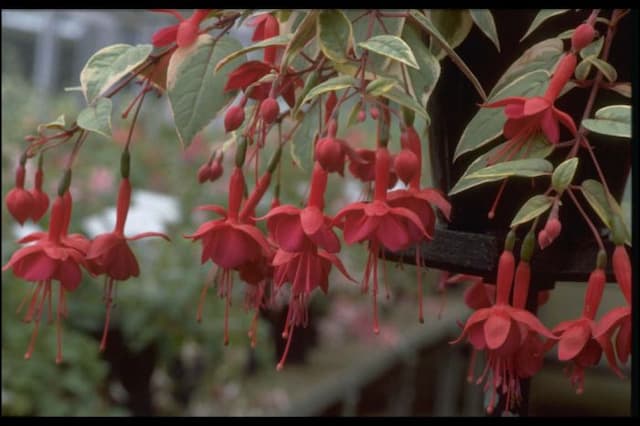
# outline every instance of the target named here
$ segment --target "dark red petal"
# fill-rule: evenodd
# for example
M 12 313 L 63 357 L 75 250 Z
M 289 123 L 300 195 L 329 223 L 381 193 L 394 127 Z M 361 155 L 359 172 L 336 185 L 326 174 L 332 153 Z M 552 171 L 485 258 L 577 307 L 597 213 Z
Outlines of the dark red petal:
M 561 361 L 565 361 L 570 360 L 577 356 L 583 349 L 587 343 L 590 337 L 589 329 L 581 324 L 576 324 L 576 325 L 566 330 L 562 335 L 558 343 L 558 359 Z
M 155 32 L 152 37 L 152 42 L 154 46 L 159 47 L 165 46 L 170 44 L 176 41 L 178 30 L 179 24 L 174 24 L 174 25 L 162 28 Z
M 523 112 L 523 116 L 530 116 L 535 115 L 545 110 L 550 109 L 551 105 L 550 102 L 541 97 L 534 97 L 527 100 L 524 105 Z
M 58 279 L 61 283 L 66 291 L 72 292 L 78 287 L 81 281 L 81 271 L 79 265 L 73 260 L 69 259 L 68 261 L 60 262 L 56 272 L 53 278 Z
M 245 89 L 252 84 L 269 73 L 273 69 L 270 65 L 260 61 L 255 60 L 246 62 L 238 67 L 228 75 L 227 83 L 224 88 L 224 91 L 230 91 L 240 89 Z
M 552 110 L 549 109 L 542 114 L 540 125 L 542 130 L 549 141 L 554 144 L 559 142 L 560 133 L 559 132 L 559 126 L 557 121 L 554 115 Z

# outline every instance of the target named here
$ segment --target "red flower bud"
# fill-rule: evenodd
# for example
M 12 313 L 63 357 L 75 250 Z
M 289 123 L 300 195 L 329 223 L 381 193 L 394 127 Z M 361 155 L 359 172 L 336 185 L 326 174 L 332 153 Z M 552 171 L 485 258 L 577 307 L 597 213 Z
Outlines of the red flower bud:
M 542 229 L 538 234 L 538 243 L 540 247 L 541 250 L 545 249 L 546 247 L 550 245 L 552 241 L 551 241 L 547 231 L 545 230 L 547 229 Z
M 593 320 L 595 317 L 602 298 L 606 277 L 603 269 L 598 268 L 592 271 L 589 277 L 585 298 L 585 303 L 583 309 L 583 316 Z
M 512 252 L 508 250 L 504 250 L 500 257 L 498 267 L 496 289 L 497 295 L 496 304 L 508 304 L 509 298 L 514 277 L 515 265 L 515 260 Z
M 26 220 L 31 217 L 34 206 L 34 200 L 32 194 L 24 189 L 25 169 L 24 165 L 19 165 L 16 171 L 15 178 L 16 186 L 7 195 L 5 200 L 9 211 L 16 221 L 23 225 Z
M 591 43 L 596 36 L 596 32 L 592 25 L 585 23 L 577 27 L 574 32 L 571 39 L 572 46 L 572 50 L 576 52 L 580 51 L 582 49 Z
M 379 112 L 378 108 L 374 107 L 373 106 L 370 110 L 370 115 L 373 120 L 377 120 L 379 116 Z
M 216 161 L 215 161 L 210 165 L 210 169 L 209 176 L 208 178 L 210 182 L 213 182 L 220 178 L 223 174 L 224 173 L 224 169 L 220 160 L 220 159 Z
M 366 112 L 364 110 L 360 110 L 358 113 L 357 118 L 358 122 L 362 122 L 365 121 L 366 117 Z
M 545 229 L 550 240 L 550 243 L 554 241 L 559 235 L 561 231 L 562 227 L 561 223 L 557 217 L 553 217 L 546 222 Z
M 224 119 L 225 132 L 230 132 L 237 129 L 241 126 L 244 121 L 245 117 L 244 109 L 239 106 L 235 105 L 229 108 L 226 113 Z
M 612 259 L 612 265 L 615 276 L 623 294 L 628 303 L 631 304 L 631 267 L 629 257 L 627 251 L 623 245 L 617 245 L 614 251 Z
M 197 175 L 198 182 L 202 184 L 203 183 L 208 180 L 209 180 L 211 173 L 211 168 L 209 163 L 204 163 L 199 169 Z
M 319 140 L 316 145 L 315 154 L 316 159 L 323 169 L 329 172 L 337 172 L 341 174 L 344 170 L 345 152 L 343 145 L 338 139 L 330 137 L 326 137 Z
M 407 149 L 403 149 L 399 154 L 395 156 L 394 163 L 394 168 L 397 175 L 403 182 L 407 184 L 411 181 L 418 171 L 419 167 L 419 161 L 417 157 L 411 150 Z
M 49 206 L 49 198 L 47 194 L 41 190 L 42 186 L 43 174 L 42 169 L 38 169 L 35 176 L 35 186 L 31 193 L 33 200 L 33 210 L 31 215 L 31 219 L 35 222 L 39 221 L 44 215 L 47 211 Z
M 260 116 L 266 124 L 270 124 L 275 121 L 279 113 L 279 106 L 277 101 L 274 98 L 270 97 L 262 101 L 259 112 Z

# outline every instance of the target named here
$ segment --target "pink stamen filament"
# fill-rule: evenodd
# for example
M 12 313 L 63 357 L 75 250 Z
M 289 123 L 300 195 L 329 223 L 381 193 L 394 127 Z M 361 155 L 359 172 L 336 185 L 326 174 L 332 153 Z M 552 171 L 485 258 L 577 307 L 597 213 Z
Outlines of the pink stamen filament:
M 106 345 L 109 327 L 110 320 L 110 316 L 112 304 L 112 293 L 114 285 L 113 279 L 109 278 L 107 284 L 107 296 L 105 301 L 106 305 L 106 317 L 101 341 L 100 346 L 100 350 L 102 353 L 106 349 Z
M 26 359 L 30 359 L 34 349 L 36 340 L 38 333 L 42 310 L 43 305 L 46 298 L 47 293 L 51 291 L 51 284 L 50 280 L 45 281 L 40 284 L 45 288 L 39 303 L 36 309 L 35 316 L 35 323 L 34 330 L 31 337 L 29 345 L 24 357 Z
M 63 313 L 62 306 L 66 311 L 66 306 L 64 300 L 64 288 L 61 284 L 59 287 L 59 291 L 58 306 L 56 318 L 56 332 L 57 348 L 56 363 L 59 364 L 63 361 L 62 350 L 62 325 L 61 318 Z

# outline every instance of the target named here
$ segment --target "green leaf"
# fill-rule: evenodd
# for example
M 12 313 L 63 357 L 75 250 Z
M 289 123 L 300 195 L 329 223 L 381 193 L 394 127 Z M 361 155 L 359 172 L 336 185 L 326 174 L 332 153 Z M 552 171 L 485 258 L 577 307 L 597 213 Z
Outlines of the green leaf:
M 80 81 L 83 92 L 88 103 L 92 103 L 96 98 L 102 95 L 114 84 L 145 61 L 152 51 L 153 47 L 147 44 L 134 46 L 123 44 L 116 44 L 102 49 L 92 55 L 84 67 L 80 74 Z
M 587 79 L 588 75 L 591 70 L 592 66 L 591 62 L 587 60 L 583 60 L 578 63 L 578 64 L 575 69 L 574 73 L 576 80 L 581 81 L 583 81 Z
M 185 147 L 190 144 L 194 136 L 208 124 L 224 106 L 233 99 L 234 93 L 225 93 L 223 89 L 230 71 L 234 69 L 247 58 L 238 55 L 217 71 L 213 70 L 221 60 L 242 46 L 232 37 L 224 37 L 216 42 L 211 36 L 204 34 L 199 36 L 197 42 L 188 48 L 178 50 L 172 55 L 167 74 L 168 95 L 178 135 L 182 143 Z
M 548 39 L 536 44 L 527 50 L 505 71 L 489 94 L 489 98 L 494 98 L 495 94 L 503 89 L 507 85 L 521 76 L 537 70 L 545 70 L 551 73 L 564 51 L 562 41 L 557 38 Z
M 376 53 L 391 58 L 414 68 L 419 69 L 419 66 L 411 49 L 404 40 L 397 36 L 389 35 L 379 35 L 370 38 L 366 41 L 359 43 L 359 46 Z
M 293 160 L 296 165 L 304 170 L 311 170 L 313 163 L 313 148 L 317 135 L 319 120 L 318 108 L 320 107 L 320 103 L 316 102 L 304 115 L 300 124 L 293 137 L 290 147 L 290 152 Z
M 505 148 L 506 143 L 498 145 L 476 159 L 472 162 L 453 188 L 449 191 L 449 196 L 492 181 L 484 178 L 468 178 L 472 173 L 485 167 L 490 159 L 494 158 L 499 152 Z M 532 158 L 546 158 L 553 150 L 553 146 L 541 132 L 526 142 L 514 153 L 512 160 Z
M 611 195 L 606 192 L 604 187 L 599 181 L 591 179 L 586 179 L 581 185 L 583 195 L 593 209 L 600 218 L 606 227 L 611 230 L 613 223 L 613 216 L 618 214 L 621 219 L 623 217 L 622 210 L 616 200 Z M 631 239 L 628 227 L 623 220 L 626 243 L 629 244 Z
M 78 126 L 86 130 L 97 133 L 109 138 L 111 137 L 111 124 L 112 102 L 110 98 L 98 98 L 94 105 L 91 105 L 82 110 L 79 114 L 76 121 Z
M 631 139 L 631 107 L 628 105 L 612 105 L 598 110 L 595 114 L 596 119 L 586 119 L 582 121 L 582 125 L 589 130 L 593 132 L 606 135 Z
M 532 22 L 529 28 L 525 34 L 520 40 L 521 42 L 526 38 L 537 28 L 544 22 L 550 18 L 561 14 L 565 13 L 571 9 L 542 9 L 536 16 Z
M 513 176 L 530 177 L 535 177 L 553 172 L 553 166 L 549 161 L 542 159 L 525 159 L 523 160 L 516 160 L 503 162 L 490 166 L 484 168 L 469 175 L 468 178 L 485 178 L 493 180 L 499 180 L 504 178 Z
M 347 127 L 349 127 L 353 125 L 357 122 L 357 118 L 358 114 L 361 109 L 362 106 L 360 102 L 353 102 L 353 104 L 348 115 L 347 122 Z
M 330 91 L 334 91 L 350 87 L 358 87 L 359 81 L 351 76 L 339 76 L 330 79 L 316 86 L 307 93 L 303 100 L 301 104 L 303 104 L 310 100 L 319 95 Z
M 467 125 L 462 134 L 455 151 L 454 161 L 462 155 L 466 153 L 477 149 L 489 143 L 502 134 L 503 127 L 506 121 L 506 116 L 504 115 L 503 108 L 480 108 L 478 112 Z M 491 102 L 513 96 L 520 96 L 529 97 L 542 95 L 546 89 L 549 81 L 549 73 L 544 70 L 537 70 L 521 76 L 503 88 L 492 96 L 487 102 Z
M 384 29 L 377 18 L 373 24 L 373 34 L 386 33 L 392 35 L 400 36 L 402 34 L 405 18 L 383 17 L 380 19 L 384 25 Z M 368 17 L 364 16 L 354 23 L 352 23 L 354 40 L 355 44 L 354 49 L 356 56 L 360 57 L 363 51 L 358 44 L 368 39 L 369 34 L 368 21 Z M 387 67 L 393 61 L 385 56 L 371 55 L 367 62 L 367 70 L 379 73 Z M 360 9 L 349 9 L 345 11 L 346 16 L 352 21 L 368 10 Z M 401 10 L 387 9 L 386 12 L 403 12 L 406 10 Z
M 488 9 L 469 9 L 469 12 L 474 22 L 478 27 L 492 42 L 495 46 L 499 52 L 500 50 L 499 40 L 496 27 L 495 22 L 491 13 Z
M 428 17 L 444 38 L 451 49 L 454 49 L 464 41 L 473 27 L 473 21 L 468 10 L 460 9 L 432 9 L 428 11 Z M 446 56 L 446 52 L 442 48 L 440 44 L 435 44 L 431 42 L 431 49 L 436 58 L 440 60 Z
M 83 90 L 82 86 L 74 86 L 70 87 L 65 87 L 64 90 L 66 92 L 74 92 L 78 91 L 79 92 L 83 92 Z
M 608 63 L 594 56 L 589 56 L 583 60 L 588 61 L 596 67 L 606 77 L 609 82 L 614 82 L 617 78 L 617 73 L 614 67 Z
M 58 129 L 62 130 L 66 126 L 64 113 L 62 114 L 57 117 L 54 121 L 44 124 L 42 124 L 38 125 L 37 129 L 38 133 L 40 133 L 46 129 Z
M 289 34 L 290 40 L 288 42 L 282 57 L 281 70 L 286 70 L 289 64 L 301 49 L 302 50 L 309 41 L 315 37 L 317 25 L 316 22 L 319 12 L 313 10 L 306 13 L 306 14 L 291 37 Z
M 366 92 L 373 96 L 378 96 L 382 95 L 392 89 L 400 83 L 396 79 L 381 77 L 372 81 L 367 85 Z
M 629 83 L 618 83 L 608 87 L 606 87 L 610 90 L 614 91 L 619 94 L 627 98 L 631 98 L 632 94 L 631 88 L 631 84 Z
M 535 195 L 526 201 L 516 214 L 510 225 L 511 229 L 521 224 L 529 222 L 542 214 L 552 206 L 554 198 L 546 195 Z
M 342 11 L 335 9 L 328 9 L 320 12 L 317 19 L 317 32 L 321 49 L 325 56 L 331 60 L 339 63 L 347 61 L 347 51 L 352 44 L 353 32 L 351 24 L 349 20 Z
M 430 122 L 430 118 L 425 108 L 421 105 L 413 98 L 409 95 L 402 91 L 398 89 L 392 89 L 392 90 L 385 92 L 382 96 L 400 105 L 412 110 L 425 119 L 428 125 Z
M 599 37 L 599 38 L 580 50 L 579 54 L 582 59 L 592 56 L 598 57 L 602 49 L 604 41 L 604 37 Z
M 556 192 L 561 193 L 570 185 L 573 179 L 579 161 L 577 157 L 574 157 L 563 162 L 557 166 L 552 175 L 552 186 Z
M 419 66 L 419 70 L 407 66 L 408 76 L 411 83 L 409 86 L 411 93 L 422 105 L 426 106 L 439 78 L 441 70 L 440 62 L 435 57 L 429 48 L 422 40 L 421 32 L 414 22 L 407 22 L 403 27 L 402 37 L 407 43 L 413 51 Z
M 293 108 L 291 112 L 291 117 L 296 117 L 297 113 L 302 105 L 302 102 L 311 89 L 315 87 L 317 83 L 319 78 L 319 74 L 318 70 L 313 70 L 315 71 L 310 72 L 305 81 L 302 91 L 299 92 L 296 99 L 296 103 Z
M 464 62 L 448 43 L 446 39 L 434 25 L 429 18 L 415 10 L 411 10 L 410 15 L 431 37 L 432 39 L 436 41 L 458 67 L 472 84 L 483 100 L 488 99 L 485 92 L 477 78 Z
M 217 72 L 224 66 L 231 61 L 239 57 L 243 57 L 247 53 L 256 50 L 262 49 L 266 47 L 273 46 L 279 46 L 286 45 L 291 39 L 291 34 L 285 34 L 272 37 L 251 45 L 237 50 L 220 59 L 215 66 L 215 72 Z M 242 46 L 238 44 L 240 47 Z

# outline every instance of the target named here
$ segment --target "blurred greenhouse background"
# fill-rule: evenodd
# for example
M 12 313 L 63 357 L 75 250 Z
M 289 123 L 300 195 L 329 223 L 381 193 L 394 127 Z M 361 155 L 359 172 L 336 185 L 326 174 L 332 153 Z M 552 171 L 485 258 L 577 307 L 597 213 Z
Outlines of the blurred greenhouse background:
M 174 131 L 166 97 L 148 96 L 134 135 L 131 179 L 135 191 L 126 232 L 161 231 L 172 237 L 170 243 L 155 238 L 131 244 L 141 266 L 141 277 L 119 284 L 107 351 L 102 355 L 98 350 L 104 317 L 101 282 L 84 275 L 80 288 L 69 297 L 69 317 L 64 323 L 64 364 L 55 365 L 55 326 L 43 326 L 31 361 L 23 360 L 33 326 L 22 322 L 16 311 L 29 286 L 8 272 L 2 272 L 2 415 L 91 416 L 161 415 L 170 416 L 275 415 L 483 415 L 481 389 L 465 382 L 468 354 L 466 347 L 448 345 L 459 331 L 456 320 L 463 320 L 469 311 L 462 303 L 462 288 L 451 288 L 444 296 L 437 292 L 438 271 L 429 271 L 429 283 L 425 298 L 426 324 L 418 324 L 414 267 L 388 264 L 391 299 L 381 301 L 382 331 L 378 337 L 371 332 L 370 297 L 361 295 L 359 287 L 332 272 L 329 295 L 313 294 L 309 328 L 296 331 L 292 352 L 282 373 L 274 370 L 283 342 L 280 335 L 286 309 L 260 315 L 257 347 L 252 350 L 247 333 L 253 313 L 242 310 L 243 285 L 236 281 L 230 321 L 231 344 L 224 347 L 222 334 L 224 303 L 209 291 L 202 324 L 196 323 L 196 309 L 201 289 L 210 272 L 210 265 L 200 265 L 200 247 L 183 238 L 210 216 L 193 210 L 199 204 L 225 203 L 227 178 L 198 186 L 195 173 L 214 147 L 227 139 L 217 119 L 184 151 Z M 114 43 L 147 44 L 156 28 L 172 23 L 172 18 L 141 10 L 59 10 L 2 10 L 2 199 L 11 187 L 24 136 L 33 132 L 39 123 L 51 121 L 63 113 L 72 120 L 84 103 L 79 93 L 63 89 L 79 85 L 79 73 L 89 57 L 100 48 Z M 74 206 L 71 230 L 91 237 L 113 226 L 120 151 L 130 123 L 113 114 L 113 141 L 91 135 L 79 155 L 72 185 Z M 532 382 L 531 414 L 629 414 L 630 380 L 618 380 L 604 365 L 587 373 L 585 395 L 577 396 L 551 355 L 545 369 Z M 570 315 L 562 304 L 562 298 L 582 298 L 582 285 L 561 284 L 539 314 L 545 324 L 555 324 Z M 29 222 L 20 228 L 2 205 L 2 265 L 18 247 L 17 238 L 42 228 Z M 361 195 L 357 182 L 331 176 L 328 210 L 333 213 L 341 206 Z M 283 186 L 282 203 L 299 204 L 305 193 L 308 172 L 286 167 L 286 181 L 301 184 Z M 341 257 L 353 277 L 360 278 L 366 254 L 361 247 L 344 247 Z M 53 195 L 59 178 L 63 157 L 56 152 L 45 160 L 45 190 Z M 135 95 L 136 86 L 114 98 L 114 111 L 121 111 Z M 610 288 L 601 312 L 624 303 L 616 288 Z M 351 133 L 351 140 L 364 145 L 370 143 L 366 130 Z M 250 29 L 245 26 L 231 33 L 245 44 L 250 39 Z M 629 187 L 622 206 L 630 220 Z M 27 173 L 27 187 L 31 187 L 32 170 Z M 258 216 L 265 213 L 265 206 L 258 207 Z M 231 157 L 223 165 L 229 170 Z

